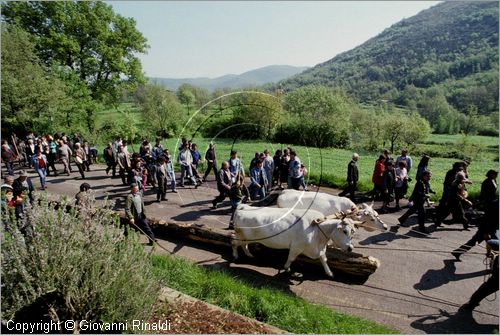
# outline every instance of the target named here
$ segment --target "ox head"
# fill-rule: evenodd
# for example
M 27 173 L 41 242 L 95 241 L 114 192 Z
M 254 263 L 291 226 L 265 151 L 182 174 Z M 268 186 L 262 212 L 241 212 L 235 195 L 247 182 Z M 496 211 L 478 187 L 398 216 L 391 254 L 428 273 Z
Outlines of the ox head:
M 368 231 L 381 230 L 387 230 L 388 228 L 386 224 L 382 221 L 379 215 L 373 208 L 373 203 L 370 205 L 363 203 L 361 207 L 357 209 L 354 218 L 362 222 L 363 223 L 358 226 L 363 228 Z
M 343 219 L 345 220 L 340 220 L 336 227 L 333 231 L 330 237 L 332 242 L 334 246 L 339 248 L 344 251 L 349 251 L 350 253 L 353 249 L 352 238 L 356 230 L 355 225 L 356 221 L 349 219 Z

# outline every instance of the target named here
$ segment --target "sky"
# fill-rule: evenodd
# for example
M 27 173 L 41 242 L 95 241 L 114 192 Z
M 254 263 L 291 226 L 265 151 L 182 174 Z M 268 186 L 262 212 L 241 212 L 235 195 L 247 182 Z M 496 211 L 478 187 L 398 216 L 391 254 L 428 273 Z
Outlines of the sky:
M 326 61 L 338 54 L 356 47 L 402 19 L 410 17 L 438 3 L 437 1 L 279 1 L 139 1 L 107 1 L 119 15 L 135 18 L 137 28 L 147 39 L 150 47 L 146 54 L 139 54 L 145 74 L 150 77 L 180 78 L 203 77 L 213 78 L 227 74 L 238 74 L 261 67 L 271 65 L 313 66 Z

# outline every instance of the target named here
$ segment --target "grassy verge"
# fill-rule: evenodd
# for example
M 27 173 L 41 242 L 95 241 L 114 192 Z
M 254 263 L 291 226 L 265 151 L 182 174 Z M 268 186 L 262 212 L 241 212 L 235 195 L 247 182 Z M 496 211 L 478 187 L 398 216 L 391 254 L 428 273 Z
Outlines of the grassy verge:
M 163 284 L 189 295 L 221 307 L 261 321 L 294 333 L 398 333 L 394 329 L 363 319 L 339 313 L 325 307 L 310 303 L 302 299 L 270 287 L 266 287 L 258 284 L 252 285 L 235 278 L 225 271 L 217 271 L 202 268 L 182 259 L 166 256 L 152 256 L 153 271 Z

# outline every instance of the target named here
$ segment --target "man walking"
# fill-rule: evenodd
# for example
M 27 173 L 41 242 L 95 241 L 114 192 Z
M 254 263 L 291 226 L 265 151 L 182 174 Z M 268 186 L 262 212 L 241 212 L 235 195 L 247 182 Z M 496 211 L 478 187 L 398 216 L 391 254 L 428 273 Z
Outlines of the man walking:
M 215 175 L 217 176 L 217 169 L 216 156 L 214 144 L 210 143 L 205 155 L 205 159 L 207 163 L 207 167 L 204 174 L 202 181 L 204 182 L 211 171 L 213 169 Z
M 252 169 L 250 175 L 251 179 L 251 183 L 250 187 L 252 200 L 257 200 L 258 197 L 260 201 L 261 200 L 265 199 L 268 182 L 265 172 L 263 168 L 263 163 L 261 160 L 257 160 L 256 165 Z
M 17 158 L 16 154 L 14 152 L 9 146 L 7 142 L 8 141 L 2 141 L 1 152 L 1 157 L 4 162 L 6 166 L 7 172 L 10 175 L 14 175 L 14 171 L 13 166 L 14 166 L 14 162 Z
M 194 185 L 196 189 L 199 185 L 193 175 L 192 168 L 193 159 L 188 143 L 184 143 L 182 151 L 180 151 L 177 160 L 181 168 L 180 187 L 184 187 L 184 177 L 187 176 L 191 181 L 193 185 Z
M 418 223 L 420 232 L 425 233 L 425 225 L 424 227 L 425 219 L 425 210 L 424 205 L 428 197 L 426 192 L 426 188 L 425 183 L 428 183 L 432 175 L 428 169 L 423 172 L 422 179 L 417 180 L 415 187 L 411 196 L 414 204 L 409 210 L 398 219 L 399 223 L 402 224 L 409 218 L 409 216 L 418 211 Z
M 359 159 L 359 154 L 355 153 L 352 156 L 352 160 L 349 162 L 347 172 L 347 181 L 348 185 L 346 189 L 338 195 L 340 196 L 344 196 L 348 194 L 350 194 L 350 199 L 354 201 L 354 199 L 357 183 L 359 179 L 359 172 L 356 163 Z
M 70 157 L 71 157 L 73 153 L 69 146 L 62 141 L 64 140 L 59 140 L 59 157 L 64 167 L 64 173 L 68 173 L 68 177 L 72 171 L 70 163 Z
M 130 224 L 135 225 L 141 229 L 141 231 L 147 235 L 149 239 L 149 245 L 153 245 L 156 240 L 154 234 L 149 225 L 148 221 L 146 217 L 144 204 L 138 185 L 135 183 L 130 185 L 131 191 L 127 197 L 125 211 Z
M 217 184 L 218 190 L 220 194 L 212 201 L 213 209 L 216 209 L 219 202 L 221 202 L 228 196 L 231 189 L 232 181 L 232 177 L 231 173 L 229 169 L 229 165 L 227 161 L 224 161 L 219 172 L 217 180 Z
M 165 157 L 161 157 L 158 159 L 158 163 L 156 167 L 156 179 L 158 183 L 157 200 L 157 202 L 163 201 L 167 201 L 166 196 L 168 185 L 168 172 Z
M 272 188 L 273 184 L 273 175 L 275 167 L 273 157 L 271 157 L 269 152 L 267 148 L 266 150 L 265 148 L 264 153 L 265 156 L 263 166 L 266 173 L 266 175 L 268 183 L 268 187 L 267 191 L 270 192 Z

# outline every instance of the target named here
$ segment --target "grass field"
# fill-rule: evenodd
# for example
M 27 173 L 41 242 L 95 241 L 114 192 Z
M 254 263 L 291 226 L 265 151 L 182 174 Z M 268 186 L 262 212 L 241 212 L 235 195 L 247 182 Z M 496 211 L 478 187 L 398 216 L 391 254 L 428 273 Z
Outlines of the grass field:
M 132 103 L 123 103 L 115 108 L 111 108 L 99 111 L 96 116 L 97 120 L 96 127 L 99 128 L 108 121 L 115 120 L 121 117 L 122 113 L 126 112 L 130 113 L 135 121 L 135 124 L 139 127 L 143 126 L 144 121 L 143 116 L 139 109 Z
M 449 144 L 458 144 L 462 142 L 465 136 L 461 135 L 436 134 L 432 134 L 428 140 L 423 143 Z M 469 135 L 466 140 L 473 144 L 478 144 L 486 146 L 494 146 L 498 147 L 499 143 L 499 137 L 483 136 Z
M 314 184 L 328 185 L 334 187 L 344 187 L 347 170 L 347 165 L 351 158 L 352 152 L 348 150 L 327 148 L 322 149 L 299 146 L 293 146 L 301 160 L 309 170 L 308 182 Z M 232 148 L 238 151 L 247 172 L 249 164 L 256 151 L 262 152 L 266 148 L 273 152 L 287 146 L 274 143 L 268 143 L 260 141 L 234 141 L 230 139 L 215 139 L 215 143 L 219 165 L 225 159 L 229 159 L 229 154 Z M 498 162 L 491 160 L 478 160 L 472 162 L 469 168 L 469 177 L 474 183 L 468 187 L 470 196 L 475 198 L 480 190 L 480 184 L 485 178 L 485 174 L 488 169 L 498 169 Z M 429 168 L 433 173 L 431 184 L 432 188 L 438 193 L 434 198 L 439 198 L 442 191 L 442 184 L 446 173 L 457 159 L 439 158 L 430 159 Z M 366 153 L 360 153 L 361 157 L 358 163 L 360 177 L 358 190 L 367 191 L 372 189 L 371 177 L 375 161 L 379 153 Z M 192 141 L 198 144 L 199 150 L 203 154 L 208 147 L 209 139 L 197 138 Z M 164 140 L 164 145 L 172 150 L 176 147 L 177 139 Z M 414 166 L 409 175 L 414 178 L 420 157 L 413 157 Z
M 259 282 L 254 282 L 251 277 L 238 278 L 224 270 L 212 270 L 200 267 L 178 257 L 160 256 L 154 255 L 152 259 L 153 271 L 163 284 L 189 295 L 221 307 L 264 322 L 293 333 L 311 333 L 354 334 L 397 333 L 397 331 L 389 327 L 356 317 L 343 314 L 322 306 L 310 303 L 301 298 L 282 291 L 269 285 L 263 285 Z
M 415 178 L 416 169 L 422 153 L 428 153 L 431 157 L 429 168 L 433 173 L 431 186 L 438 193 L 433 197 L 434 201 L 441 195 L 444 176 L 461 154 L 470 159 L 472 163 L 469 168 L 469 175 L 474 184 L 468 187 L 470 197 L 475 198 L 480 190 L 480 184 L 484 180 L 487 170 L 492 169 L 498 170 L 499 150 L 498 152 L 499 139 L 495 137 L 432 134 L 425 142 L 416 144 L 410 154 L 413 159 L 414 167 L 410 173 L 411 178 Z M 321 149 L 294 145 L 298 155 L 309 171 L 308 183 L 324 185 L 341 188 L 345 186 L 346 170 L 352 154 L 350 150 L 327 148 Z M 256 151 L 262 152 L 266 147 L 273 155 L 276 150 L 285 148 L 287 144 L 270 143 L 259 141 L 224 139 L 218 138 L 213 140 L 216 145 L 218 164 L 224 159 L 228 159 L 230 152 L 233 148 L 238 151 L 246 170 Z M 361 158 L 358 163 L 360 175 L 360 181 L 358 187 L 359 191 L 368 191 L 372 189 L 371 177 L 375 161 L 380 153 L 360 151 Z M 137 122 L 139 128 L 143 123 L 143 118 L 138 109 L 132 104 L 123 104 L 116 108 L 105 110 L 98 114 L 98 125 L 114 118 L 120 117 L 120 111 L 128 111 Z M 203 156 L 211 139 L 201 138 L 194 138 L 193 142 L 198 144 L 199 151 Z M 173 155 L 179 139 L 173 138 L 161 142 Z M 130 151 L 138 151 L 140 145 L 136 143 L 130 146 Z M 101 154 L 103 146 L 97 147 Z M 394 159 L 399 151 L 399 147 L 396 153 Z M 414 187 L 412 182 L 410 188 Z

